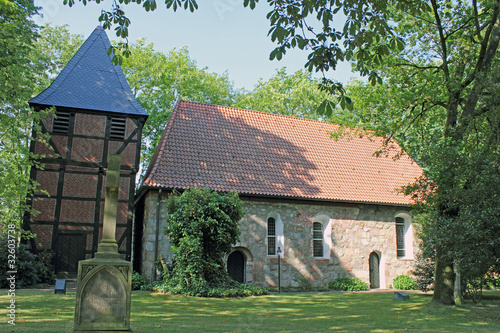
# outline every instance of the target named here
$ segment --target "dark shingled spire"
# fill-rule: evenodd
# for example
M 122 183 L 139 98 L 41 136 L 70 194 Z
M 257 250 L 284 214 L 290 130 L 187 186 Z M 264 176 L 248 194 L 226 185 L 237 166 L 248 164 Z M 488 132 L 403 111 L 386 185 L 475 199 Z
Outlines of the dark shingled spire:
M 111 46 L 106 33 L 102 27 L 97 27 L 57 77 L 49 87 L 30 101 L 31 106 L 40 108 L 54 106 L 62 108 L 67 108 L 109 112 L 148 117 L 147 113 L 135 99 L 126 80 L 123 72 L 120 66 L 116 66 L 111 63 L 111 57 L 107 55 L 108 48 Z

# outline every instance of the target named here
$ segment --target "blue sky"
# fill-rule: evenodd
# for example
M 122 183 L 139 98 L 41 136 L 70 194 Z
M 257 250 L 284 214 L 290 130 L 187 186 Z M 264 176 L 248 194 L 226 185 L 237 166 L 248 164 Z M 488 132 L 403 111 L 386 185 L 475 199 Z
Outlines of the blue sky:
M 196 60 L 200 67 L 208 67 L 208 72 L 222 73 L 227 71 L 229 78 L 237 88 L 252 89 L 259 79 L 266 80 L 274 74 L 277 68 L 286 67 L 289 74 L 302 69 L 307 59 L 307 51 L 290 50 L 281 61 L 269 61 L 269 55 L 275 46 L 267 35 L 269 28 L 269 22 L 266 18 L 269 8 L 266 1 L 262 0 L 253 11 L 243 7 L 242 0 L 198 0 L 199 9 L 193 13 L 182 10 L 174 12 L 165 8 L 162 1 L 158 1 L 158 8 L 153 12 L 148 13 L 140 6 L 134 3 L 124 7 L 126 13 L 132 22 L 129 30 L 131 42 L 139 38 L 146 38 L 147 42 L 154 44 L 156 50 L 166 53 L 173 48 L 179 48 L 187 45 L 192 59 Z M 101 9 L 110 10 L 112 1 L 104 0 L 99 6 L 94 2 L 85 6 L 77 0 L 76 5 L 71 8 L 62 4 L 62 0 L 36 0 L 36 4 L 42 7 L 43 18 L 36 18 L 37 23 L 49 23 L 53 25 L 68 25 L 70 32 L 88 37 L 95 27 L 99 24 L 98 19 Z M 351 73 L 350 64 L 341 64 L 336 71 L 328 73 L 330 78 L 346 83 L 356 74 Z M 108 36 L 113 39 L 114 31 L 108 31 Z

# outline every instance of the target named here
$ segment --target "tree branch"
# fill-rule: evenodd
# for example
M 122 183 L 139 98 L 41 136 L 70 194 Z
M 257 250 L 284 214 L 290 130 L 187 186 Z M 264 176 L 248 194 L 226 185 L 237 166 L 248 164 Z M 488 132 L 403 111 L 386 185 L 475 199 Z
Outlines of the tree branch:
M 499 16 L 500 0 L 496 0 L 493 7 L 493 11 L 491 19 L 489 22 L 484 38 L 481 43 L 480 53 L 477 60 L 476 65 L 472 73 L 466 78 L 462 84 L 462 87 L 465 88 L 475 80 L 478 73 L 484 72 L 484 67 L 490 67 L 493 56 L 496 51 L 497 47 L 494 48 L 494 50 L 489 50 L 489 55 L 487 56 L 487 52 L 489 47 L 491 46 L 490 39 L 495 28 L 498 29 L 498 22 Z M 489 59 L 489 64 L 484 63 L 487 57 Z M 493 51 L 493 54 L 490 53 Z M 497 44 L 498 47 L 498 41 Z
M 500 0 L 497 0 L 490 26 L 481 47 L 481 54 L 483 54 L 482 59 L 478 59 L 478 64 L 474 71 L 477 73 L 474 86 L 467 99 L 464 108 L 460 121 L 463 128 L 466 128 L 471 118 L 477 115 L 476 106 L 482 91 L 486 83 L 486 77 L 490 69 L 498 48 L 500 41 L 500 19 L 499 15 L 500 7 Z
M 439 37 L 442 50 L 443 70 L 447 82 L 449 79 L 448 58 L 446 42 L 446 38 L 444 34 L 444 31 L 441 20 L 438 10 L 438 6 L 436 0 L 431 0 L 431 2 L 437 27 L 438 29 Z
M 481 31 L 479 23 L 479 16 L 477 6 L 477 0 L 473 0 L 472 2 L 473 6 L 474 16 L 476 30 L 476 34 L 479 42 L 481 39 Z
M 441 66 L 421 66 L 411 63 L 398 63 L 390 66 L 393 67 L 405 67 L 403 66 L 415 68 L 420 70 L 435 69 L 440 69 L 443 67 Z

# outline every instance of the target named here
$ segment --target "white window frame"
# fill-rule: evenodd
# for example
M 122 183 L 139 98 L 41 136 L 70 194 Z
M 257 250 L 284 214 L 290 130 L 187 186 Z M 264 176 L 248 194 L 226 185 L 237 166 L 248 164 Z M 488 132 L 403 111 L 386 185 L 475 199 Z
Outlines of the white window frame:
M 313 256 L 316 258 L 320 258 L 324 257 L 324 233 L 323 224 L 319 222 L 313 222 L 313 226 L 312 230 L 313 236 L 312 240 L 313 244 Z M 321 242 L 321 253 L 320 255 L 316 255 L 316 248 L 315 243 L 317 242 Z M 320 237 L 315 237 L 315 233 L 318 231 L 320 232 Z M 316 230 L 315 226 L 320 226 L 319 230 L 317 230 Z
M 283 221 L 282 221 L 279 213 L 275 212 L 270 212 L 272 213 L 269 213 L 265 220 L 266 224 L 266 255 L 270 257 L 277 257 L 277 252 L 278 246 L 281 250 L 281 257 L 284 257 L 284 242 L 283 225 Z M 275 220 L 275 237 L 275 253 L 274 255 L 270 255 L 268 249 L 268 233 L 267 229 L 268 223 L 269 218 L 274 218 Z
M 313 253 L 313 257 L 317 259 L 330 259 L 331 255 L 331 250 L 333 245 L 332 242 L 332 220 L 328 214 L 324 213 L 319 213 L 314 216 L 313 221 L 313 226 L 316 222 L 322 224 L 323 242 L 323 256 L 320 257 L 314 256 L 314 250 Z M 313 241 L 311 245 L 313 246 Z
M 413 232 L 412 219 L 410 214 L 406 212 L 397 212 L 394 217 L 394 222 L 398 217 L 404 219 L 404 245 L 405 255 L 401 257 L 396 258 L 399 259 L 414 259 L 413 242 Z M 397 234 L 396 236 L 396 252 L 397 250 Z M 397 252 L 396 255 L 397 256 Z

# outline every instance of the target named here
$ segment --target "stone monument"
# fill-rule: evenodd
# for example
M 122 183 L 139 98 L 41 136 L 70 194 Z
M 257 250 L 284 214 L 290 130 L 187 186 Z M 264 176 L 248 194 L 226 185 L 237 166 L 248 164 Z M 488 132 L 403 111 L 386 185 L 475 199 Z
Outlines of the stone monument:
M 76 303 L 74 323 L 74 331 L 130 331 L 131 280 L 132 276 L 132 263 L 121 259 L 115 237 L 121 157 L 120 155 L 110 155 L 106 177 L 106 187 L 102 239 L 98 246 L 98 251 L 92 259 L 79 261 L 78 269 Z

